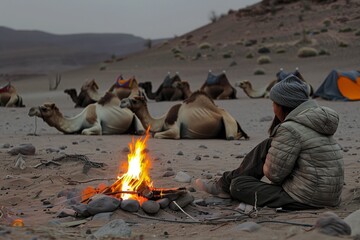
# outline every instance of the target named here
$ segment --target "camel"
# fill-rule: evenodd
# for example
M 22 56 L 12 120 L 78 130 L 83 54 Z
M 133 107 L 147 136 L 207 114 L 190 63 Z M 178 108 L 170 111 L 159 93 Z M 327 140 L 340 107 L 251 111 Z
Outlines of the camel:
M 242 81 L 235 83 L 235 86 L 243 89 L 246 94 L 251 98 L 269 98 L 269 94 L 271 89 L 277 82 L 277 80 L 274 80 L 272 81 L 264 87 L 259 89 L 253 89 L 252 86 L 251 82 L 247 80 L 243 80 L 245 81 Z
M 157 101 L 173 101 L 184 100 L 184 98 L 181 90 L 177 89 L 175 85 L 176 83 L 181 81 L 181 80 L 178 74 L 175 74 L 172 78 L 169 73 L 166 77 L 163 82 L 155 92 L 152 92 L 152 83 L 148 81 L 147 82 L 139 83 L 139 87 L 143 88 L 148 98 Z
M 189 98 L 191 96 L 192 92 L 190 88 L 190 84 L 186 81 L 179 81 L 181 82 L 177 82 L 174 84 L 176 88 L 180 89 L 182 92 L 184 100 L 185 99 Z
M 9 107 L 25 107 L 21 96 L 17 94 L 17 93 L 16 89 L 10 82 L 5 85 L 1 87 L 0 88 L 0 106 Z
M 259 89 L 253 89 L 251 84 L 248 80 L 240 81 L 235 84 L 236 87 L 238 87 L 242 88 L 247 95 L 251 98 L 269 98 L 269 94 L 271 89 L 277 82 L 281 81 L 291 74 L 295 76 L 306 83 L 307 83 L 308 88 L 309 96 L 313 96 L 313 88 L 310 84 L 305 81 L 303 77 L 298 70 L 297 68 L 295 72 L 290 73 L 286 73 L 281 69 L 277 74 L 277 79 L 270 81 L 266 86 Z
M 142 97 L 128 98 L 121 100 L 120 108 L 128 108 L 134 112 L 139 118 L 145 128 L 150 127 L 150 131 L 154 134 L 154 138 L 179 139 L 199 139 L 222 138 L 229 140 L 239 139 L 243 137 L 248 140 L 249 137 L 241 128 L 238 122 L 225 110 L 216 106 L 213 100 L 205 93 L 200 91 L 196 91 L 181 104 L 177 104 L 171 107 L 167 113 L 158 118 L 153 118 L 150 114 L 145 99 Z
M 204 91 L 206 93 L 213 99 L 236 99 L 236 90 L 230 83 L 224 71 L 223 73 L 222 73 L 218 75 L 214 75 L 211 71 L 209 71 L 208 76 L 205 82 L 201 87 L 200 90 Z
M 68 118 L 64 117 L 58 108 L 54 103 L 46 103 L 41 106 L 33 107 L 29 111 L 28 116 L 35 116 L 43 119 L 49 126 L 54 127 L 61 132 L 68 134 L 99 135 L 134 133 L 141 135 L 145 133 L 145 130 L 140 121 L 130 109 L 123 109 L 119 107 L 120 101 L 113 93 L 106 93 L 104 97 L 100 99 L 97 103 L 90 104 L 74 117 Z
M 120 75 L 116 80 L 114 84 L 109 88 L 108 92 L 112 92 L 113 93 L 120 99 L 126 98 L 131 96 L 140 95 L 142 94 L 140 90 L 139 89 L 138 83 L 134 75 L 131 78 L 127 79 L 123 79 L 122 75 Z
M 105 93 L 98 92 L 99 87 L 94 78 L 91 80 L 85 82 L 82 86 L 79 95 L 77 95 L 76 89 L 67 89 L 63 91 L 68 94 L 69 94 L 72 100 L 75 104 L 75 108 L 79 107 L 83 108 L 89 105 L 98 101 Z M 135 77 L 125 80 L 119 77 L 113 85 L 109 88 L 108 92 L 112 92 L 120 99 L 125 98 L 130 96 L 130 94 L 137 95 L 135 94 L 140 94 L 138 85 Z
M 75 104 L 75 108 L 79 107 L 83 108 L 98 101 L 102 96 L 102 94 L 98 92 L 99 87 L 94 78 L 93 80 L 87 81 L 82 85 L 79 95 L 77 95 L 77 93 L 76 89 L 72 88 L 73 89 L 65 89 L 64 92 L 67 93 Z

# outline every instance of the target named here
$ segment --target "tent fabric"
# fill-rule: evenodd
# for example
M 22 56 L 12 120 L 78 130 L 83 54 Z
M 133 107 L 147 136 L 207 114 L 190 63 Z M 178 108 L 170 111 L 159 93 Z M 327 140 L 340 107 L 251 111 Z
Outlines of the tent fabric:
M 320 97 L 327 100 L 353 101 L 360 100 L 360 72 L 353 70 L 354 71 L 341 72 L 336 70 L 332 70 L 314 94 L 314 97 Z

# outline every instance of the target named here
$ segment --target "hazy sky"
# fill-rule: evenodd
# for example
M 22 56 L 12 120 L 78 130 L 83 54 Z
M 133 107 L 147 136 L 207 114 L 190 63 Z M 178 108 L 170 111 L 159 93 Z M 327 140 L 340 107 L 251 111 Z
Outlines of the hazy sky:
M 128 33 L 145 38 L 153 38 L 172 37 L 186 33 L 204 25 L 210 22 L 210 13 L 213 11 L 218 15 L 225 13 L 230 9 L 236 10 L 253 4 L 261 0 L 0 0 L 0 26 L 9 27 L 18 30 L 39 30 L 57 34 L 80 33 Z

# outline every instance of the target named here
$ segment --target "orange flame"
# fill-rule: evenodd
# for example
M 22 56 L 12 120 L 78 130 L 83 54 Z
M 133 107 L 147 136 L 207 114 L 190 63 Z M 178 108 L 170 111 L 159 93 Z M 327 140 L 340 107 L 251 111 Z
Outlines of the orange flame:
M 150 160 L 146 152 L 146 143 L 150 135 L 149 133 L 150 129 L 148 127 L 145 137 L 142 137 L 136 140 L 136 143 L 134 137 L 129 145 L 130 152 L 128 155 L 127 172 L 121 176 L 117 176 L 117 181 L 109 187 L 105 187 L 103 186 L 96 189 L 92 187 L 88 187 L 84 190 L 82 195 L 83 201 L 88 200 L 90 196 L 94 195 L 99 192 L 117 197 L 117 198 L 128 199 L 135 199 L 142 203 L 147 199 L 139 195 L 139 191 L 154 188 L 149 175 Z

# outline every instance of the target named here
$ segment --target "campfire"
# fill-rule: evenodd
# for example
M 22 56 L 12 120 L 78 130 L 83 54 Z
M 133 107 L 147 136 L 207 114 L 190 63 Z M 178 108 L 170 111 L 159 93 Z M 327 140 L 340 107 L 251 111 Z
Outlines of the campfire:
M 100 185 L 96 188 L 90 186 L 83 191 L 82 198 L 82 203 L 87 203 L 91 198 L 93 196 L 97 194 L 103 194 L 115 197 L 122 200 L 131 199 L 137 200 L 141 204 L 148 200 L 156 200 L 164 198 L 169 198 L 169 200 L 175 200 L 181 195 L 187 193 L 186 188 L 169 188 L 165 189 L 159 188 L 154 188 L 149 173 L 149 169 L 151 165 L 150 159 L 147 153 L 146 146 L 147 141 L 150 135 L 148 129 L 145 136 L 136 140 L 133 138 L 129 145 L 128 161 L 126 167 L 128 172 L 117 176 L 117 180 L 110 186 Z

